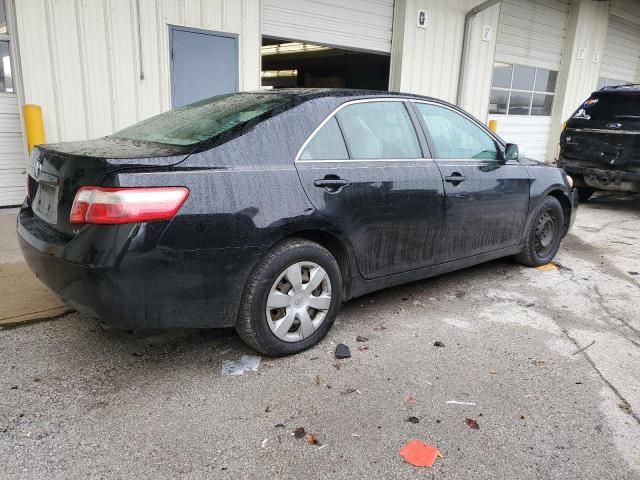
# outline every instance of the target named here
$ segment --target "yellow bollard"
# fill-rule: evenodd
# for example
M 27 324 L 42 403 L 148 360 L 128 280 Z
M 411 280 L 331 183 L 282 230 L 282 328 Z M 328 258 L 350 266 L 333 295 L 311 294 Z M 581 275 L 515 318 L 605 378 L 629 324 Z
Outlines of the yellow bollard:
M 497 120 L 493 119 L 488 121 L 488 127 L 493 133 L 497 132 Z
M 29 155 L 35 145 L 37 145 L 46 143 L 44 127 L 41 107 L 39 105 L 29 104 L 25 104 L 23 107 L 23 115 Z

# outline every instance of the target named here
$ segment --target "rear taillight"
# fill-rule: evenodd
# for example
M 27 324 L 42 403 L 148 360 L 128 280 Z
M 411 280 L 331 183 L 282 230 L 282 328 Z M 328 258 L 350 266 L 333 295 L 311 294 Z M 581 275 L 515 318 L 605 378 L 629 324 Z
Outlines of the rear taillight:
M 71 211 L 70 220 L 71 224 L 119 224 L 145 222 L 172 219 L 184 203 L 189 194 L 189 190 L 183 187 L 106 187 L 84 186 L 79 189 L 75 197 Z

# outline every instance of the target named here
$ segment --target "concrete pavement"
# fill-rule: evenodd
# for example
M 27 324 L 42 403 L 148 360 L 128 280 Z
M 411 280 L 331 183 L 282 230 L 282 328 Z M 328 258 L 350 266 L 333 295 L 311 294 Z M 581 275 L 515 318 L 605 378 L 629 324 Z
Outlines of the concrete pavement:
M 258 370 L 238 377 L 221 376 L 222 362 L 253 354 L 232 332 L 151 332 L 143 336 L 101 331 L 97 322 L 75 313 L 58 320 L 0 332 L 0 478 L 302 478 L 575 479 L 640 479 L 640 313 L 637 306 L 640 295 L 640 198 L 604 195 L 581 207 L 575 228 L 558 253 L 556 270 L 540 271 L 502 260 L 374 294 L 346 303 L 332 331 L 320 345 L 295 357 L 262 360 Z M 413 437 L 437 446 L 443 454 L 430 471 L 404 464 L 397 451 Z M 291 434 L 299 426 L 315 434 L 322 445 L 311 445 Z M 353 358 L 339 361 L 332 358 L 336 343 L 349 344 Z M 469 429 L 464 419 L 476 419 L 481 429 Z M 358 335 L 369 338 L 367 342 L 355 342 Z M 474 405 L 447 404 L 453 400 Z
M 54 318 L 73 310 L 66 306 L 41 283 L 36 278 L 24 262 L 19 248 L 15 229 L 17 209 L 0 209 L 0 327 L 5 328 L 40 320 Z

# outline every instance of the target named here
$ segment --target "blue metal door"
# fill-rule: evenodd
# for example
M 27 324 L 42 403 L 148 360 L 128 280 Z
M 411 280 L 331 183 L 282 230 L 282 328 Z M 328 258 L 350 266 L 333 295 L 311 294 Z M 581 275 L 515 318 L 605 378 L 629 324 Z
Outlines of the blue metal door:
M 236 92 L 238 88 L 238 61 L 237 36 L 233 35 L 179 27 L 170 27 L 172 106 L 174 108 L 186 105 L 212 96 Z

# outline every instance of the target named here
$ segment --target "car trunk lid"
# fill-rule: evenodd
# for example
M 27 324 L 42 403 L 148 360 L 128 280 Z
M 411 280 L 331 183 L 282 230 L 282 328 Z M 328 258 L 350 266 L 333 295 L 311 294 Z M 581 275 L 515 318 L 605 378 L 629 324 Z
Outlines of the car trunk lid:
M 169 145 L 110 137 L 105 137 L 97 140 L 43 145 L 34 148 L 31 157 L 31 166 L 28 177 L 27 199 L 39 223 L 57 233 L 73 236 L 79 227 L 70 224 L 70 212 L 76 193 L 81 186 L 90 185 L 102 185 L 108 175 L 123 168 L 169 167 L 180 163 L 190 153 L 188 147 Z

